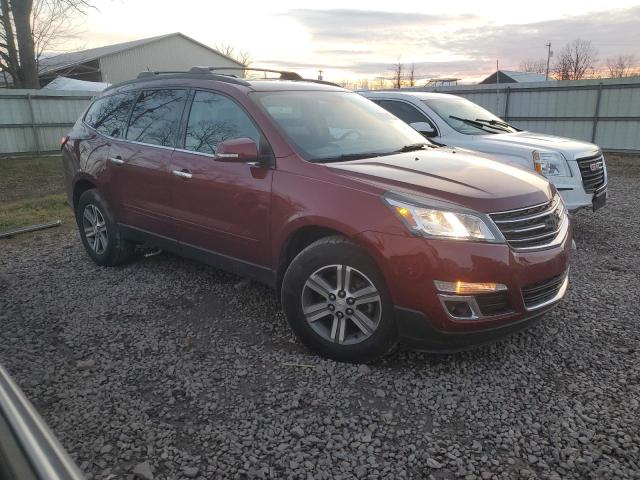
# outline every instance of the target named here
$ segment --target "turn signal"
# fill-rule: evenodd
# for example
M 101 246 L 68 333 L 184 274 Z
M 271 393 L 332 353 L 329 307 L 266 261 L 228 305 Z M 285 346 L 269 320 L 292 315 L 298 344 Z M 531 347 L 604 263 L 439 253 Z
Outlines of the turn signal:
M 434 281 L 435 286 L 439 291 L 453 294 L 466 295 L 489 293 L 508 290 L 507 289 L 506 285 L 497 283 L 473 283 L 460 281 L 452 282 L 437 281 Z

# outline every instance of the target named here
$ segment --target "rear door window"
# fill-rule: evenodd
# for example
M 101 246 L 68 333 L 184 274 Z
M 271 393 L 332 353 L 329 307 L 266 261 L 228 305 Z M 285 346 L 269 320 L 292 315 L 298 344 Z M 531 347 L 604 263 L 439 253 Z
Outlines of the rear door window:
M 215 154 L 217 146 L 222 141 L 238 138 L 252 138 L 259 146 L 260 142 L 260 133 L 248 115 L 241 107 L 228 97 L 212 92 L 196 91 L 191 108 L 187 125 L 184 149 L 209 154 Z
M 172 89 L 142 90 L 137 100 L 132 112 L 126 136 L 127 140 L 150 144 L 170 147 L 174 146 L 179 129 L 180 120 L 187 96 L 187 90 Z
M 100 98 L 94 102 L 87 112 L 84 121 L 88 125 L 105 135 L 116 138 L 121 138 L 124 134 L 128 116 L 135 96 L 133 92 L 129 93 L 117 94 Z

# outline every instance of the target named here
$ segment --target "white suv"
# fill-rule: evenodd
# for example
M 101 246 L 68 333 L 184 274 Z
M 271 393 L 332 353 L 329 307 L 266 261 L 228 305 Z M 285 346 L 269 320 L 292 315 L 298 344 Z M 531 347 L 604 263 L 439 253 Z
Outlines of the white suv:
M 487 153 L 492 159 L 534 170 L 548 178 L 556 187 L 561 194 L 568 209 L 574 211 L 584 207 L 591 207 L 595 210 L 606 204 L 607 192 L 607 174 L 604 156 L 597 145 L 576 140 L 544 134 L 523 131 L 507 123 L 483 108 L 461 97 L 447 94 L 425 92 L 377 91 L 363 91 L 359 93 L 387 110 L 436 143 Z

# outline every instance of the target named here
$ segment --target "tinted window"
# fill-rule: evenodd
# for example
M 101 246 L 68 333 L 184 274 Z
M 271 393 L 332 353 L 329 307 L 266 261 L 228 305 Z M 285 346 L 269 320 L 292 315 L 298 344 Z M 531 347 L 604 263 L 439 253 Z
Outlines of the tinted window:
M 185 142 L 185 149 L 211 154 L 215 153 L 218 143 L 225 140 L 244 137 L 251 138 L 259 144 L 260 134 L 245 111 L 233 101 L 225 96 L 209 92 L 196 92 L 191 108 L 187 126 Z
M 126 139 L 156 145 L 173 146 L 179 129 L 179 123 L 187 94 L 185 90 L 166 89 L 142 91 L 133 109 L 127 132 Z
M 123 136 L 128 116 L 134 97 L 133 93 L 118 94 L 100 98 L 93 103 L 86 115 L 84 121 L 93 128 L 106 135 L 118 138 Z
M 426 116 L 416 108 L 409 104 L 404 102 L 387 100 L 379 100 L 377 103 L 388 111 L 396 116 L 408 124 L 416 122 L 428 122 L 433 128 L 433 125 Z

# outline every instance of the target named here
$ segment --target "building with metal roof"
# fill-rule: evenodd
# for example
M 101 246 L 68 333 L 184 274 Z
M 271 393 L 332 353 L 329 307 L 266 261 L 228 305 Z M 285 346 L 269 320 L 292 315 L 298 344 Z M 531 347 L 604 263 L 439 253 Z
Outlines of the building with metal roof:
M 96 82 L 116 83 L 135 78 L 139 72 L 148 70 L 152 71 L 187 70 L 195 65 L 219 67 L 239 67 L 243 66 L 240 62 L 224 54 L 181 33 L 180 32 L 126 42 L 80 51 L 67 53 L 40 59 L 38 68 L 41 86 L 60 76 Z
M 478 84 L 515 83 L 539 82 L 548 80 L 545 74 L 529 72 L 510 71 L 504 70 L 498 70 L 483 80 Z

